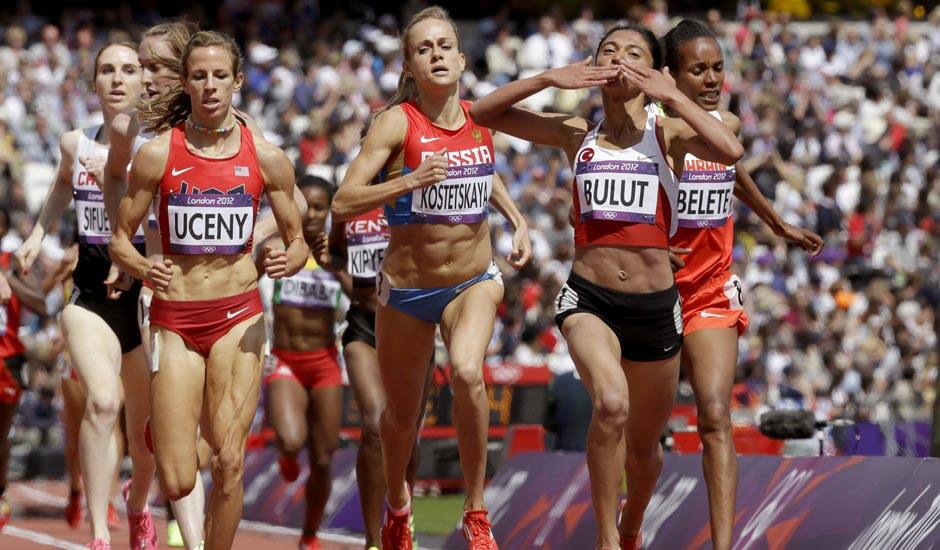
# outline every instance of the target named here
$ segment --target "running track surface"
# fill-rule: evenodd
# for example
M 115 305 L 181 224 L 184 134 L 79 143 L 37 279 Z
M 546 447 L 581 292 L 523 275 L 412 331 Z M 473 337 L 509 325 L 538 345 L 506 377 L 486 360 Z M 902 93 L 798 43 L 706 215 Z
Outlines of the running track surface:
M 25 483 L 13 482 L 8 487 L 6 493 L 10 498 L 13 506 L 13 518 L 0 535 L 0 550 L 30 550 L 44 548 L 59 548 L 81 550 L 90 540 L 90 525 L 86 518 L 80 529 L 72 530 L 65 521 L 63 512 L 68 491 L 66 483 L 58 481 L 34 481 Z M 236 536 L 233 550 L 244 550 L 264 548 L 266 550 L 297 549 L 300 530 L 243 521 Z M 321 536 L 323 550 L 362 550 L 364 541 L 360 537 L 328 533 Z M 111 543 L 114 550 L 129 550 L 129 537 L 123 503 L 115 499 L 115 504 L 121 516 L 122 524 L 117 528 L 111 530 Z M 165 544 L 166 521 L 162 510 L 153 509 L 157 532 L 161 549 L 168 548 Z

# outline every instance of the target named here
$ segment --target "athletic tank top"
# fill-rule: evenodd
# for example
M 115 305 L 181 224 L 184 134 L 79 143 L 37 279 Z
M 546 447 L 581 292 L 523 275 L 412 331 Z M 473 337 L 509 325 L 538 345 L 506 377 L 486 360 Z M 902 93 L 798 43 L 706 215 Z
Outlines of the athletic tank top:
M 575 236 L 575 247 L 598 245 L 668 247 L 668 238 L 676 229 L 675 207 L 677 192 L 676 180 L 661 149 L 657 135 L 657 116 L 654 106 L 649 106 L 642 139 L 636 144 L 623 150 L 608 149 L 597 144 L 597 137 L 602 121 L 586 134 L 575 158 L 574 168 L 573 199 L 576 217 Z
M 242 125 L 237 125 L 242 137 L 239 151 L 231 157 L 219 159 L 198 156 L 189 151 L 185 139 L 184 122 L 172 129 L 167 165 L 161 180 L 157 208 L 162 247 L 165 254 L 201 255 L 206 254 L 227 255 L 251 252 L 253 228 L 264 184 L 251 132 Z
M 288 278 L 276 279 L 274 283 L 273 303 L 308 309 L 336 309 L 339 305 L 342 293 L 340 282 L 334 274 L 325 270 L 312 258 L 308 258 L 306 265 L 296 274 Z
M 0 307 L 0 359 L 2 359 L 23 354 L 25 352 L 25 348 L 19 339 L 18 335 L 20 324 L 21 304 L 17 296 L 14 293 L 10 300 L 5 304 Z M 0 268 L 4 271 L 9 270 L 12 254 L 10 253 L 0 253 Z
M 735 167 L 699 159 L 687 153 L 679 181 L 678 212 L 679 228 L 669 243 L 673 246 L 692 249 L 690 253 L 684 256 L 685 266 L 676 273 L 677 284 L 681 286 L 700 284 L 717 274 L 729 271 L 732 262 L 733 234 L 732 200 L 736 177 Z M 712 115 L 720 119 L 719 111 L 711 111 Z
M 107 277 L 111 262 L 107 247 L 111 239 L 111 228 L 104 204 L 103 195 L 98 183 L 91 174 L 86 171 L 80 158 L 99 158 L 106 161 L 108 148 L 96 142 L 95 138 L 101 129 L 100 125 L 84 129 L 79 135 L 74 162 L 72 168 L 72 187 L 75 206 L 79 249 L 78 261 L 73 276 L 76 288 L 83 293 L 90 293 L 101 297 L 105 296 L 105 287 L 103 282 Z M 143 255 L 144 243 L 143 230 L 139 227 L 132 239 L 134 245 Z
M 460 101 L 466 120 L 465 124 L 456 130 L 448 130 L 435 125 L 422 113 L 416 103 L 410 101 L 400 105 L 408 120 L 407 132 L 400 151 L 387 165 L 380 175 L 380 182 L 388 181 L 413 172 L 427 157 L 446 147 L 449 163 L 447 178 L 429 187 L 404 194 L 396 199 L 394 206 L 385 205 L 385 214 L 390 226 L 406 225 L 411 223 L 458 224 L 473 224 L 486 220 L 493 181 L 494 161 L 492 138 L 488 130 L 475 124 L 469 116 L 470 101 Z
M 347 272 L 352 276 L 354 286 L 359 287 L 375 286 L 375 277 L 380 272 L 389 240 L 389 233 L 388 224 L 382 209 L 377 209 L 353 218 L 344 223 L 344 233 L 347 251 Z

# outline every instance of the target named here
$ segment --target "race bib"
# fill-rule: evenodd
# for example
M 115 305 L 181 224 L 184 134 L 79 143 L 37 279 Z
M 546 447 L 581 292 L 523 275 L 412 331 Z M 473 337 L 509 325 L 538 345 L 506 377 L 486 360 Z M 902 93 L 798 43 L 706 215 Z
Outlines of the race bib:
M 736 174 L 733 168 L 723 170 L 687 171 L 683 173 L 678 193 L 677 208 L 678 223 L 680 227 L 693 228 L 721 227 L 725 225 L 732 213 L 732 200 Z
M 488 205 L 492 189 L 494 167 L 492 163 L 481 163 L 468 165 L 450 166 L 447 171 L 448 178 L 429 187 L 413 191 L 411 209 L 413 222 L 421 223 L 466 224 L 477 223 L 486 219 L 488 212 Z
M 323 270 L 311 271 L 305 269 L 292 277 L 279 281 L 279 291 L 275 301 L 281 304 L 297 307 L 315 309 L 332 309 L 338 306 L 338 299 L 341 288 L 339 281 Z
M 659 192 L 658 166 L 655 162 L 610 160 L 612 161 L 582 162 L 577 163 L 575 176 L 582 221 L 592 219 L 654 224 L 656 220 L 656 214 Z
M 112 233 L 106 209 L 103 200 L 103 192 L 97 189 L 75 189 L 73 193 L 74 197 L 79 238 L 83 244 L 94 245 L 106 245 L 110 243 Z M 144 242 L 143 228 L 139 227 L 132 240 L 135 243 Z
M 252 235 L 254 220 L 254 212 L 251 194 L 174 194 L 170 193 L 167 202 L 167 210 L 169 221 L 169 236 L 170 252 L 176 254 L 236 254 L 242 252 Z
M 381 269 L 388 243 L 387 236 L 381 235 L 357 235 L 347 241 L 347 271 L 352 277 L 369 279 L 374 278 Z

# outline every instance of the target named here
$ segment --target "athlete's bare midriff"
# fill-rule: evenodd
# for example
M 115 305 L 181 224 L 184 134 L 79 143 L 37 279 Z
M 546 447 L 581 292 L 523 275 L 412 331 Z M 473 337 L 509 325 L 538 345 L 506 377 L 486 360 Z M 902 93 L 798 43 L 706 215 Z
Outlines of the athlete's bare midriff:
M 619 292 L 630 293 L 649 293 L 669 289 L 675 284 L 667 250 L 649 247 L 631 247 L 592 246 L 577 248 L 572 271 L 579 276 L 602 287 Z
M 333 326 L 335 318 L 334 310 L 328 309 L 312 309 L 280 304 L 276 304 L 273 308 L 274 315 L 273 336 L 273 344 L 275 348 L 301 352 L 314 351 L 335 344 L 335 338 L 333 332 Z
M 488 223 L 484 221 L 473 225 L 415 224 L 391 227 L 391 239 L 384 259 L 383 270 L 390 280 L 392 288 L 432 288 L 456 285 L 482 273 L 492 261 L 492 253 Z
M 192 301 L 218 299 L 244 293 L 257 287 L 258 272 L 254 262 L 248 253 L 233 255 L 164 255 L 172 261 L 173 278 L 166 292 L 155 290 L 154 296 L 162 300 L 181 301 Z

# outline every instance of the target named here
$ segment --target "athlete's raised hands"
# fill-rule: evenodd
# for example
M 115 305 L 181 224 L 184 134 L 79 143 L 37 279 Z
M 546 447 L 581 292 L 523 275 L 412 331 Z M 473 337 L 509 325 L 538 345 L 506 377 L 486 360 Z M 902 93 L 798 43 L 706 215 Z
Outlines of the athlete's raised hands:
M 668 67 L 660 71 L 650 67 L 626 61 L 618 65 L 618 71 L 627 81 L 634 85 L 649 98 L 659 101 L 666 100 L 671 94 L 678 93 L 674 79 L 669 72 Z
M 423 161 L 411 175 L 412 183 L 409 187 L 413 189 L 419 189 L 428 187 L 446 179 L 447 175 L 448 162 L 447 157 L 447 149 L 445 148 L 435 152 Z
M 617 79 L 620 75 L 620 69 L 614 65 L 598 66 L 593 64 L 592 59 L 588 57 L 581 61 L 559 68 L 548 70 L 544 74 L 550 81 L 552 86 L 561 89 L 577 89 L 604 85 Z

